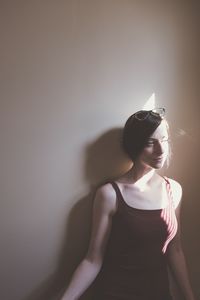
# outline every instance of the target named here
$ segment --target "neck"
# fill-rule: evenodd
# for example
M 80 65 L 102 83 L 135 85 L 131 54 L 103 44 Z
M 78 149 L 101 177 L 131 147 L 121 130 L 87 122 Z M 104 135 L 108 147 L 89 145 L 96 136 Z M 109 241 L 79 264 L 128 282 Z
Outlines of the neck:
M 133 166 L 128 172 L 128 174 L 127 174 L 130 180 L 134 183 L 138 182 L 138 184 L 147 184 L 149 181 L 153 176 L 156 170 L 148 166 L 144 165 L 141 164 L 136 161 Z

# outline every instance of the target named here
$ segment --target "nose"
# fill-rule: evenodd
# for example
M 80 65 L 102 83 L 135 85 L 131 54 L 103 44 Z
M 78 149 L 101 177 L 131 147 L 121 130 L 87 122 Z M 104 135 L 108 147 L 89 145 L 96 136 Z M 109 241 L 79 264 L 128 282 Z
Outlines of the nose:
M 156 154 L 160 155 L 164 153 L 165 152 L 164 143 L 161 142 L 163 141 L 157 141 L 155 149 Z

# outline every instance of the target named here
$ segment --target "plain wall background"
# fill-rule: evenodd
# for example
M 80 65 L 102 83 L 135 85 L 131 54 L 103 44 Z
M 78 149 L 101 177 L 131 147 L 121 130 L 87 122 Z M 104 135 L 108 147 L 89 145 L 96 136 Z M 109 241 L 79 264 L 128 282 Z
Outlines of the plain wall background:
M 167 110 L 167 117 L 171 125 L 173 148 L 173 159 L 169 168 L 163 172 L 181 183 L 184 191 L 182 216 L 183 244 L 194 291 L 200 297 L 199 281 L 200 275 L 199 253 L 200 249 L 199 237 L 199 192 L 199 131 L 200 127 L 199 116 L 199 1 L 113 0 L 20 1 L 0 0 L 0 32 L 1 66 L 0 70 L 1 98 L 1 108 L 0 125 L 1 131 L 0 156 L 1 164 L 0 241 L 1 245 L 0 264 L 0 275 L 1 281 L 0 298 L 6 300 L 54 300 L 67 281 L 75 267 L 85 253 L 89 237 L 92 203 L 95 187 L 106 179 L 118 174 L 128 167 L 129 163 L 119 149 L 119 132 L 129 115 L 142 107 L 154 91 L 156 95 L 157 106 L 164 106 Z M 89 300 L 89 294 L 84 297 Z

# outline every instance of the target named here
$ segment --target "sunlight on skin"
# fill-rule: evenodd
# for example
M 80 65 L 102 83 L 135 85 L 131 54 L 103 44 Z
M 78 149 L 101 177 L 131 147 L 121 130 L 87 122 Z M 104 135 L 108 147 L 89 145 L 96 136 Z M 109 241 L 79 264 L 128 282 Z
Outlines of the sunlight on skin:
M 147 181 L 152 177 L 152 173 L 154 173 L 154 170 L 152 170 L 150 171 L 138 180 L 137 181 L 135 184 L 135 186 L 141 191 L 139 192 L 144 192 L 146 191 L 148 187 L 147 186 Z
M 142 109 L 145 110 L 151 110 L 155 108 L 155 93 L 153 93 L 149 98 L 145 104 L 144 105 Z

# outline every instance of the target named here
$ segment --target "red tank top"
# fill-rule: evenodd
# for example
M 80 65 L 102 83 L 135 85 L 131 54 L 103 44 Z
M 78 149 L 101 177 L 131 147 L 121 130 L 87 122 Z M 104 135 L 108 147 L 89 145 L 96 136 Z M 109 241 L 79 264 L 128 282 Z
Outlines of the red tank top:
M 163 209 L 159 209 L 149 210 L 133 208 L 126 203 L 116 182 L 110 182 L 115 190 L 117 195 L 118 206 L 117 211 L 113 217 L 111 232 L 108 242 L 102 268 L 96 279 L 97 286 L 95 299 L 104 300 L 167 300 L 171 299 L 169 289 L 169 285 L 167 269 L 166 253 L 168 244 L 174 237 L 177 231 L 177 223 L 170 184 L 169 180 L 165 177 L 167 192 L 168 190 L 169 199 L 167 207 Z

